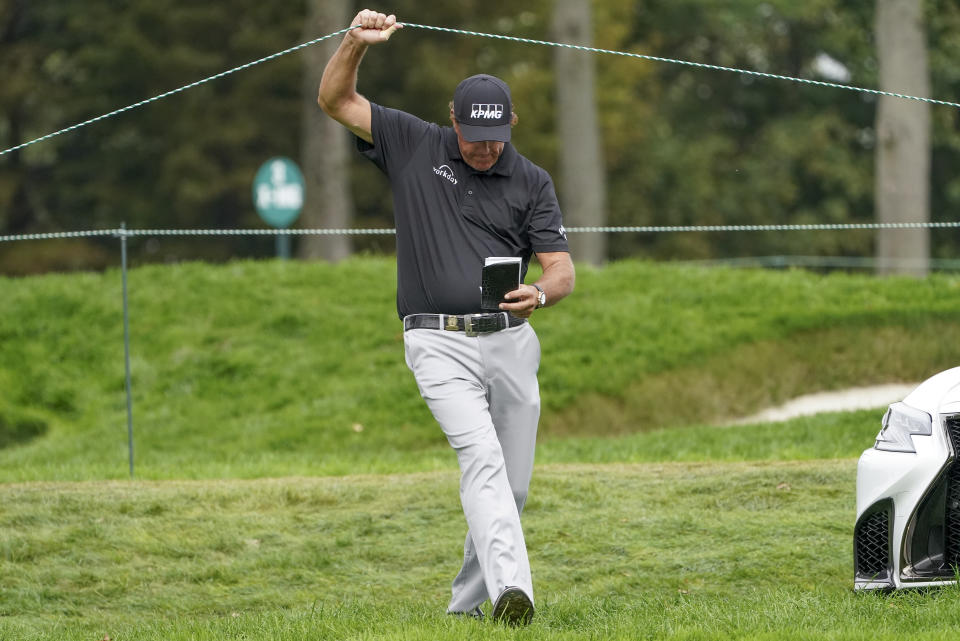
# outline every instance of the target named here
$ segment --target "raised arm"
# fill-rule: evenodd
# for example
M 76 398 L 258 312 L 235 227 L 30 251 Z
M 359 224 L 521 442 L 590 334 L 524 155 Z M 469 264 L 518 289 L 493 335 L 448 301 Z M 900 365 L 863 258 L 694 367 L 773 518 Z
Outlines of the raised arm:
M 324 112 L 342 124 L 355 134 L 369 143 L 373 142 L 371 130 L 371 110 L 369 101 L 356 90 L 359 65 L 368 47 L 388 40 L 394 31 L 402 27 L 394 15 L 387 15 L 370 10 L 362 10 L 352 21 L 351 26 L 361 25 L 347 32 L 340 46 L 326 65 L 319 88 L 318 103 Z

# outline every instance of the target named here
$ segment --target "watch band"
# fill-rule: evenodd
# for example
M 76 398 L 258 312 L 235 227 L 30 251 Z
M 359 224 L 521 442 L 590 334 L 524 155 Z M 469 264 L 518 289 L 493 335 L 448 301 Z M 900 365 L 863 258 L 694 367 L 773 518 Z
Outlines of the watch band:
M 541 308 L 545 305 L 546 299 L 545 292 L 542 287 L 535 283 L 531 285 L 539 291 L 537 308 Z

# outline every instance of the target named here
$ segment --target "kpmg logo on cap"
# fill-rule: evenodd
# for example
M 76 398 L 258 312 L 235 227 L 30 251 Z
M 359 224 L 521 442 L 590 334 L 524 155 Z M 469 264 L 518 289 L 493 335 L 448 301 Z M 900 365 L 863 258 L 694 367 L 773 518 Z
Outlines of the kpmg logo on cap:
M 504 108 L 502 104 L 483 104 L 473 103 L 471 109 L 470 118 L 499 119 L 503 117 Z

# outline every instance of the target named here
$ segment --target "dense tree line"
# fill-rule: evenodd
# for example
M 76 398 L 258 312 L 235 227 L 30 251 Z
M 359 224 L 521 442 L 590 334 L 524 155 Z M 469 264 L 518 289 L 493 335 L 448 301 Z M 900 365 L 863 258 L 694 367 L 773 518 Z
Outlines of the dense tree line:
M 874 220 L 873 191 L 876 99 L 870 95 L 602 54 L 596 58 L 596 104 L 602 143 L 608 224 L 625 225 L 824 223 Z M 115 227 L 216 228 L 263 226 L 252 205 L 251 180 L 261 162 L 274 155 L 302 157 L 305 54 L 291 54 L 99 123 L 0 157 L 0 234 Z M 89 0 L 83 2 L 0 0 L 0 149 L 7 147 L 295 45 L 305 38 L 310 3 L 265 3 L 248 0 L 196 3 L 183 0 Z M 593 3 L 593 46 L 870 87 L 878 85 L 873 3 L 835 0 L 599 0 Z M 550 48 L 410 28 L 366 56 L 359 89 L 373 100 L 443 124 L 454 85 L 464 76 L 484 70 L 510 82 L 520 120 L 513 139 L 521 151 L 559 177 L 559 156 L 567 140 L 557 126 L 553 55 Z M 643 255 L 666 259 L 769 255 L 872 255 L 875 238 L 871 232 L 613 235 L 608 240 L 609 256 Z M 404 21 L 549 40 L 554 37 L 552 0 L 431 3 L 398 0 L 388 7 Z M 960 97 L 960 4 L 955 0 L 925 0 L 932 95 L 949 101 Z M 960 201 L 958 110 L 934 106 L 932 116 L 931 219 L 955 220 Z M 0 271 L 19 272 L 77 264 L 95 266 L 114 261 L 113 241 L 67 241 L 46 252 L 39 245 L 0 245 Z M 137 260 L 270 255 L 273 245 L 266 238 L 142 241 L 134 254 Z M 355 227 L 390 226 L 390 195 L 376 169 L 353 155 L 350 162 Z M 942 229 L 931 236 L 934 257 L 954 257 L 960 244 L 960 235 Z M 357 238 L 354 249 L 391 251 L 390 237 Z

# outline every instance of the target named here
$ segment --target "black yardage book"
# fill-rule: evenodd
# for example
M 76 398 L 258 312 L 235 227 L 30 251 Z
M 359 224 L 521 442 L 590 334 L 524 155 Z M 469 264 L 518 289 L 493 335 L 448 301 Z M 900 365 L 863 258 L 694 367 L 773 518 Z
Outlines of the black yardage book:
M 505 302 L 504 295 L 519 288 L 520 280 L 521 259 L 517 257 L 488 257 L 482 270 L 481 283 L 481 310 L 486 311 L 499 311 L 499 304 Z

